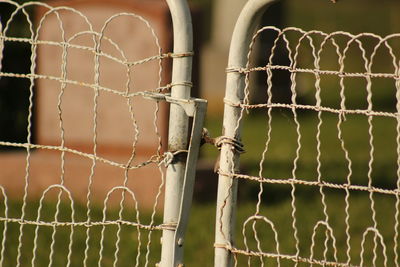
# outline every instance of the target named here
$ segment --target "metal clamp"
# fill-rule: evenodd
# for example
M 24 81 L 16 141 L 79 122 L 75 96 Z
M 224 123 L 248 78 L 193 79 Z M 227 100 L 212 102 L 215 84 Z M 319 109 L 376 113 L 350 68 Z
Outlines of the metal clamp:
M 183 266 L 182 258 L 183 252 L 183 243 L 189 218 L 189 212 L 192 202 L 196 168 L 197 161 L 202 138 L 204 120 L 207 107 L 207 100 L 196 98 L 185 99 L 175 98 L 168 94 L 164 94 L 152 92 L 146 92 L 142 94 L 144 98 L 151 99 L 157 101 L 165 101 L 172 104 L 179 105 L 184 111 L 187 116 L 193 118 L 193 123 L 190 141 L 187 150 L 186 149 L 187 155 L 183 181 L 182 193 L 180 201 L 179 214 L 178 220 L 176 221 L 177 225 L 174 234 L 173 261 L 178 264 L 175 266 Z M 170 165 L 175 154 L 169 151 L 162 163 Z
M 150 99 L 158 101 L 165 101 L 172 104 L 176 104 L 182 107 L 188 117 L 194 117 L 197 109 L 197 106 L 207 104 L 207 101 L 203 99 L 198 98 L 194 98 L 186 99 L 175 98 L 168 94 L 164 94 L 151 92 L 144 92 L 143 95 L 144 98 Z

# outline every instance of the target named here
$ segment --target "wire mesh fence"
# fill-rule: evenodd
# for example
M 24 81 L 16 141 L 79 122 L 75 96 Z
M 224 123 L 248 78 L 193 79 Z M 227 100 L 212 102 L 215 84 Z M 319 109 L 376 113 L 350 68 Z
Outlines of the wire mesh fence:
M 218 209 L 217 230 L 225 237 L 229 231 L 236 232 L 236 242 L 232 243 L 228 237 L 222 242 L 217 239 L 216 248 L 222 248 L 232 253 L 234 266 L 399 266 L 399 175 L 400 141 L 399 107 L 400 96 L 399 33 L 383 37 L 371 33 L 352 34 L 340 31 L 328 34 L 320 31 L 306 31 L 294 27 L 282 29 L 266 26 L 256 32 L 247 51 L 247 63 L 244 67 L 230 66 L 227 70 L 228 74 L 235 73 L 244 79 L 243 88 L 239 80 L 232 84 L 236 96 L 240 96 L 243 89 L 243 101 L 233 101 L 229 92 L 225 100 L 226 110 L 231 111 L 225 119 L 236 118 L 233 132 L 224 132 L 229 136 L 240 136 L 247 152 L 240 155 L 241 167 L 239 171 L 236 149 L 228 147 L 225 153 L 230 165 L 219 169 L 220 177 L 230 178 L 230 190 L 221 191 L 225 194 Z M 236 229 L 225 230 L 234 227 L 224 216 L 224 212 L 229 212 L 228 205 L 233 205 L 237 212 Z M 238 203 L 237 208 L 232 197 L 235 193 L 235 182 L 239 184 Z M 260 44 L 259 39 L 270 40 L 270 45 Z
M 118 266 L 128 264 L 136 266 L 149 266 L 159 262 L 161 230 L 172 228 L 162 224 L 161 209 L 166 166 L 172 157 L 164 153 L 166 126 L 166 105 L 159 103 L 173 85 L 168 82 L 169 71 L 165 71 L 169 58 L 191 56 L 165 53 L 156 31 L 144 17 L 130 13 L 120 13 L 107 18 L 102 25 L 95 25 L 81 12 L 70 7 L 52 7 L 42 2 L 28 2 L 21 4 L 11 1 L 1 1 L 0 9 L 10 11 L 3 17 L 0 32 L 0 78 L 4 83 L 2 89 L 11 95 L 9 99 L 2 98 L 2 107 L 14 95 L 24 104 L 21 108 L 22 117 L 17 118 L 25 128 L 22 141 L 5 137 L 0 142 L 1 149 L 21 148 L 1 155 L 1 243 L 0 266 Z M 138 55 L 127 50 L 125 44 L 111 38 L 112 33 L 121 28 L 121 23 L 135 23 L 135 28 L 144 29 L 129 36 L 128 48 L 148 37 L 145 52 Z M 28 67 L 16 70 L 12 68 L 12 48 L 19 45 L 24 46 L 29 50 L 24 60 Z M 144 87 L 142 82 L 144 78 L 152 83 L 150 87 Z M 71 21 L 79 22 L 82 28 L 71 27 Z
M 165 248 L 164 265 L 182 261 L 182 247 L 194 181 L 186 178 L 194 173 L 206 101 L 190 99 L 190 71 L 176 74 L 174 83 L 169 82 L 169 60 L 192 56 L 191 48 L 181 47 L 182 53 L 165 53 L 157 30 L 142 16 L 130 13 L 119 13 L 96 23 L 76 9 L 37 2 L 17 3 L 9 0 L 0 2 L 0 10 L 10 10 L 0 25 L 0 64 L 1 110 L 8 106 L 19 106 L 9 122 L 3 122 L 0 159 L 1 175 L 0 229 L 1 235 L 0 266 L 126 266 L 150 266 L 159 262 L 161 250 Z M 232 254 L 234 266 L 399 266 L 400 176 L 400 62 L 400 33 L 384 37 L 367 33 L 356 35 L 341 31 L 328 34 L 318 31 L 307 31 L 297 28 L 263 27 L 255 33 L 248 48 L 245 66 L 230 65 L 227 69 L 228 75 L 236 75 L 227 83 L 237 92 L 224 98 L 226 114 L 232 123 L 218 140 L 221 151 L 220 180 L 227 180 L 229 187 L 220 189 L 217 207 L 216 248 Z M 181 131 L 181 142 L 173 145 L 189 149 L 166 152 L 167 107 L 164 100 L 171 103 L 180 125 L 187 130 L 187 117 L 194 117 L 191 140 Z M 170 197 L 171 220 L 164 224 L 160 210 L 164 200 L 165 168 L 168 164 L 170 172 L 181 176 L 169 181 L 174 188 Z M 122 25 L 138 30 L 128 43 Z M 248 151 L 240 156 L 242 167 L 238 169 L 238 156 L 242 151 L 241 141 Z M 22 135 L 8 134 L 13 127 L 24 129 Z M 161 248 L 160 239 L 162 230 L 169 244 Z M 12 51 L 14 47 L 21 47 L 20 61 Z M 236 207 L 235 187 L 239 184 L 239 203 Z M 175 86 L 181 89 L 173 98 L 169 92 Z M 26 63 L 23 68 L 13 68 L 15 61 Z M 231 234 L 236 231 L 238 242 L 231 242 Z M 122 40 L 115 40 L 115 31 L 123 36 Z M 142 49 L 140 55 L 135 54 L 135 49 Z M 182 155 L 187 155 L 187 168 Z M 267 45 L 259 40 L 271 40 Z M 236 228 L 233 222 L 237 212 Z

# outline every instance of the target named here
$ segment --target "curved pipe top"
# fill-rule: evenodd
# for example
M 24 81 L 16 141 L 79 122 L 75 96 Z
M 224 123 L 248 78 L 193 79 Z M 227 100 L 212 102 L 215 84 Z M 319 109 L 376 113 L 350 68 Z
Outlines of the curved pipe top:
M 228 67 L 245 67 L 247 60 L 247 55 L 248 47 L 251 41 L 251 39 L 262 15 L 270 4 L 277 0 L 249 0 L 246 4 L 242 10 L 235 26 L 231 41 L 229 53 Z M 246 51 L 245 53 L 242 51 Z
M 174 47 L 173 49 L 174 53 L 182 53 L 193 52 L 193 36 L 192 21 L 189 7 L 186 0 L 166 0 L 170 10 L 173 26 L 173 43 Z M 172 83 L 191 82 L 192 66 L 192 57 L 183 57 L 181 58 L 174 58 L 173 62 Z M 172 96 L 186 99 L 190 98 L 190 86 L 175 85 L 176 89 L 171 91 Z
M 192 51 L 193 47 L 193 38 L 192 21 L 189 8 L 186 0 L 166 0 L 169 7 L 173 23 L 174 41 L 174 52 L 185 52 Z

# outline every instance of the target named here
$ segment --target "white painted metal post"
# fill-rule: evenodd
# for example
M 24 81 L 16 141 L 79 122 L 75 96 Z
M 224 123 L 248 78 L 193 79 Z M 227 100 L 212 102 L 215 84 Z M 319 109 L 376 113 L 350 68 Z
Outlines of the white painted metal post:
M 183 183 L 186 163 L 186 155 L 182 153 L 177 155 L 173 162 L 168 167 L 166 177 L 165 193 L 164 216 L 163 222 L 167 225 L 172 225 L 176 226 L 178 224 L 180 209 L 180 203 L 182 196 Z M 167 0 L 171 15 L 173 24 L 174 47 L 173 52 L 176 54 L 185 54 L 193 51 L 192 30 L 192 23 L 189 9 L 186 0 Z M 180 105 L 171 103 L 169 125 L 168 149 L 170 152 L 187 149 L 188 143 L 188 118 L 183 109 Z M 171 97 L 179 99 L 189 99 L 190 95 L 191 87 L 184 84 L 191 81 L 192 65 L 192 57 L 176 57 L 173 59 L 172 80 L 172 84 L 177 84 L 172 86 L 171 93 Z M 174 253 L 175 243 L 175 230 L 167 230 L 163 230 L 162 243 L 162 251 L 160 267 L 173 267 L 176 260 Z
M 219 177 L 216 217 L 215 242 L 215 267 L 225 267 L 232 266 L 233 260 L 232 253 L 227 248 L 234 244 L 235 215 L 237 195 L 237 180 L 223 175 L 237 169 L 239 165 L 239 159 L 238 154 L 233 151 L 230 144 L 223 144 L 221 149 L 220 166 L 221 173 Z M 249 0 L 243 9 L 236 24 L 232 37 L 229 55 L 228 68 L 242 68 L 246 67 L 247 55 L 252 36 L 258 24 L 259 19 L 266 9 L 275 0 Z M 240 103 L 244 97 L 244 82 L 245 78 L 243 74 L 236 72 L 228 72 L 227 77 L 225 99 L 231 103 Z M 231 105 L 225 104 L 224 110 L 223 135 L 240 141 L 240 125 L 237 126 L 241 110 L 240 107 L 235 107 Z

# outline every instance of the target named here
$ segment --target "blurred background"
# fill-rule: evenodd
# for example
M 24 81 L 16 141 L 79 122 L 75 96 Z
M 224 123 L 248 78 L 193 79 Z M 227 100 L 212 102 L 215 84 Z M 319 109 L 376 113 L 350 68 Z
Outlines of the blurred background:
M 282 0 L 275 3 L 268 9 L 262 20 L 262 25 L 274 25 L 279 27 L 296 26 L 308 30 L 317 29 L 328 33 L 339 30 L 348 31 L 354 34 L 365 32 L 375 33 L 383 36 L 395 32 L 400 26 L 400 21 L 396 15 L 396 11 L 400 3 L 395 0 L 382 0 L 378 2 L 371 0 L 348 0 L 333 4 L 327 0 L 304 0 L 300 1 L 292 0 Z M 247 2 L 243 0 L 231 1 L 227 0 L 189 0 L 195 11 L 194 20 L 196 29 L 194 36 L 197 46 L 201 51 L 198 57 L 200 68 L 195 70 L 200 79 L 195 86 L 201 96 L 209 101 L 209 116 L 220 113 L 224 107 L 221 102 L 225 88 L 225 74 L 230 40 L 234 25 L 242 7 Z M 11 96 L 7 85 L 8 79 L 0 79 L 1 93 L 1 125 L 7 125 L 1 133 L 2 140 L 25 140 L 25 119 L 24 108 L 27 102 L 27 97 Z M 3 61 L 2 65 L 5 71 L 14 72 L 18 70 L 23 73 L 27 71 L 30 49 L 28 45 L 19 43 L 5 48 Z M 20 26 L 12 27 L 13 35 L 19 36 L 27 35 L 28 29 L 23 21 L 19 21 Z M 2 23 L 5 23 L 12 7 L 0 9 Z M 7 54 L 12 54 L 20 58 L 13 60 Z

